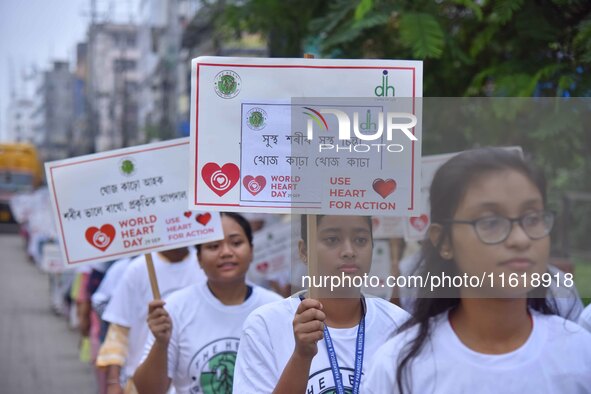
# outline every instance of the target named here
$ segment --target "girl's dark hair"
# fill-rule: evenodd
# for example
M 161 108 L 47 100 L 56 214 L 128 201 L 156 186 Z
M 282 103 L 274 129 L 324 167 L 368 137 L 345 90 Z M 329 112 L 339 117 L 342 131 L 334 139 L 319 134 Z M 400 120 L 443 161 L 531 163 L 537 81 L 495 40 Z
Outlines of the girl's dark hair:
M 250 223 L 241 215 L 237 213 L 231 212 L 220 212 L 222 217 L 226 216 L 232 219 L 238 223 L 243 230 L 247 238 L 248 242 L 251 247 L 253 246 L 253 232 Z M 201 250 L 201 243 L 196 246 L 198 254 Z
M 461 275 L 455 263 L 441 258 L 440 249 L 445 241 L 451 237 L 451 226 L 446 222 L 453 218 L 468 188 L 474 180 L 488 173 L 509 170 L 518 171 L 533 183 L 541 193 L 544 204 L 546 203 L 546 183 L 543 175 L 522 158 L 520 153 L 501 148 L 480 148 L 458 154 L 441 166 L 435 174 L 430 189 L 430 206 L 431 222 L 440 224 L 443 230 L 435 246 L 427 236 L 422 244 L 419 272 L 425 280 L 428 273 L 432 276 L 442 276 L 444 271 L 449 276 Z M 412 317 L 397 330 L 398 334 L 417 325 L 417 335 L 405 345 L 398 359 L 396 378 L 399 391 L 403 394 L 405 386 L 410 391 L 410 368 L 413 360 L 420 352 L 430 333 L 430 319 L 458 306 L 460 302 L 460 293 L 458 288 L 438 288 L 432 292 L 420 286 Z M 554 314 L 556 309 L 547 303 L 545 296 L 545 288 L 541 287 L 528 293 L 528 307 L 545 314 Z
M 307 215 L 303 214 L 305 215 L 301 215 L 301 237 L 305 244 L 307 244 Z M 362 216 L 367 219 L 370 230 L 370 234 L 373 242 L 373 227 L 372 218 L 369 216 Z M 328 215 L 316 215 L 317 219 L 317 225 L 318 225 L 323 217 Z

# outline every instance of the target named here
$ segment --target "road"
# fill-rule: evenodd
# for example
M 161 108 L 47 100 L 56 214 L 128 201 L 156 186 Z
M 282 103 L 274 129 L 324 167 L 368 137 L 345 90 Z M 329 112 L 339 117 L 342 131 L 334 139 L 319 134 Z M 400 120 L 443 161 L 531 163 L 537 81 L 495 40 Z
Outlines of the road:
M 70 329 L 66 320 L 52 312 L 50 305 L 48 276 L 37 269 L 27 258 L 22 240 L 18 235 L 8 234 L 0 234 L 0 300 L 0 392 L 4 394 L 97 394 L 94 376 L 90 365 L 80 361 L 78 357 L 79 333 Z

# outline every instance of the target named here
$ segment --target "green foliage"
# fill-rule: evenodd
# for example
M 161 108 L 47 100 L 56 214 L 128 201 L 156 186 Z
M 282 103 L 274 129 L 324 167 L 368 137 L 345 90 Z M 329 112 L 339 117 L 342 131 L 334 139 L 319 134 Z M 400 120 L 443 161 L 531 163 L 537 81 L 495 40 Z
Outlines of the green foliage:
M 586 63 L 591 63 L 591 18 L 588 18 L 580 23 L 578 31 L 576 35 L 573 40 L 573 45 L 575 50 L 580 56 L 582 61 Z
M 373 5 L 373 0 L 361 0 L 355 10 L 355 20 L 362 20 L 365 15 L 372 9 Z
M 496 0 L 494 2 L 493 11 L 490 16 L 490 20 L 502 24 L 507 23 L 511 19 L 515 12 L 519 10 L 523 4 L 523 0 Z
M 591 2 L 587 0 L 545 0 L 535 1 L 513 0 L 331 0 L 226 0 L 227 28 L 262 32 L 269 36 L 271 56 L 301 57 L 305 42 L 313 42 L 321 57 L 348 58 L 414 59 L 424 60 L 423 93 L 425 97 L 475 97 L 590 96 L 591 89 Z M 582 115 L 591 113 L 591 109 L 576 105 L 569 117 L 557 119 L 555 108 L 549 104 L 543 117 L 521 124 L 515 120 L 527 113 L 527 105 L 514 104 L 472 117 L 472 121 L 481 126 L 452 127 L 466 124 L 461 113 L 449 113 L 440 108 L 425 108 L 423 113 L 432 112 L 433 124 L 424 123 L 423 153 L 428 154 L 456 151 L 480 145 L 521 145 L 542 166 L 549 178 L 554 201 L 560 201 L 560 194 L 567 190 L 591 191 L 591 133 L 585 128 L 590 122 Z
M 321 0 L 218 0 L 207 2 L 212 6 L 223 10 L 214 22 L 218 34 L 222 36 L 233 35 L 238 35 L 243 32 L 261 33 L 266 37 L 270 55 L 274 57 L 301 57 L 303 53 L 303 45 L 309 34 L 308 25 L 315 16 L 321 14 L 326 6 L 326 2 Z
M 431 15 L 424 13 L 405 13 L 400 18 L 400 36 L 403 44 L 408 47 L 412 48 L 413 54 L 416 58 L 427 58 L 431 57 L 436 58 L 440 58 L 444 47 L 444 34 L 440 25 L 436 19 Z

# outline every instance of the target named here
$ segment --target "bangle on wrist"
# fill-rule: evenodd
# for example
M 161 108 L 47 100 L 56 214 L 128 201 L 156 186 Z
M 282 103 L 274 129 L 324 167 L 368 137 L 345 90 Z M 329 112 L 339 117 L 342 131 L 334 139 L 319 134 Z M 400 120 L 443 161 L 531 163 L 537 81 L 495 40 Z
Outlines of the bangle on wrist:
M 117 379 L 108 379 L 106 383 L 108 384 L 106 385 L 119 384 L 120 384 L 120 381 Z

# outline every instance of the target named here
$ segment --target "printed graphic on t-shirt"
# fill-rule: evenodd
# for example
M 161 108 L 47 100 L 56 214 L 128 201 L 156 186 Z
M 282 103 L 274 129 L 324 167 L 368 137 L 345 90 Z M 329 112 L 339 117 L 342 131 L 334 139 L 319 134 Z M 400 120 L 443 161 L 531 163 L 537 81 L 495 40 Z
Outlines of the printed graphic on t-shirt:
M 337 392 L 331 368 L 327 368 L 316 372 L 309 377 L 306 394 L 336 394 Z M 344 387 L 344 392 L 347 394 L 351 394 L 354 381 L 354 369 L 343 367 L 339 367 Z
M 234 370 L 239 342 L 239 338 L 229 337 L 213 341 L 201 348 L 193 357 L 189 365 L 189 375 L 193 382 L 191 386 L 191 393 L 216 394 L 231 394 L 234 374 Z

